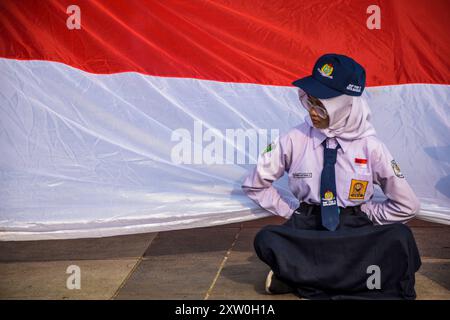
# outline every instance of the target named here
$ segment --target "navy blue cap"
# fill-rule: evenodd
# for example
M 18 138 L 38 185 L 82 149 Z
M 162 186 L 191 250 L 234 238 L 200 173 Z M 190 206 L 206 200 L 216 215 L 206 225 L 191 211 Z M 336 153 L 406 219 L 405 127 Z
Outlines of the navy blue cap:
M 365 88 L 365 80 L 366 76 L 365 69 L 359 64 L 351 58 L 344 55 L 334 54 L 325 54 L 318 59 L 313 68 L 312 75 L 296 80 L 292 84 L 302 89 L 308 94 L 317 98 L 326 99 L 335 97 L 344 94 L 352 96 L 360 96 Z

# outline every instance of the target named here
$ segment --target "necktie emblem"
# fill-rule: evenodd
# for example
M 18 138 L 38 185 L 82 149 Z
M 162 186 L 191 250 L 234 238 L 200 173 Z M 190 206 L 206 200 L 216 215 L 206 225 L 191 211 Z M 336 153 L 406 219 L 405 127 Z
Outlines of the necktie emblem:
M 322 206 L 332 206 L 337 204 L 336 198 L 335 197 L 332 191 L 328 190 L 329 191 L 326 191 L 323 198 L 322 199 Z

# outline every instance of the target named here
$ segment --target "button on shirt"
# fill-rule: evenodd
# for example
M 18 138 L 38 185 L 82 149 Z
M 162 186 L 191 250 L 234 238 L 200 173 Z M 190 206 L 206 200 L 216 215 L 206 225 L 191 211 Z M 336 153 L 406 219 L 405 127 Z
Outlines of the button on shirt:
M 397 165 L 391 154 L 384 144 L 374 136 L 348 141 L 337 138 L 329 138 L 327 142 L 329 148 L 335 148 L 338 142 L 341 146 L 338 150 L 335 168 L 336 176 L 336 197 L 338 206 L 345 207 L 361 205 L 362 209 L 374 223 L 379 224 L 398 222 L 405 222 L 412 218 L 419 211 L 419 201 Z M 282 197 L 272 183 L 287 173 L 289 178 L 289 189 L 300 202 L 305 202 L 309 204 L 320 204 L 320 178 L 323 165 L 323 148 L 322 143 L 327 137 L 318 130 L 304 123 L 291 130 L 272 144 L 259 158 L 256 166 L 245 179 L 242 186 L 243 191 L 260 206 L 277 215 L 289 218 L 298 207 L 298 203 Z M 388 200 L 381 202 L 372 201 L 375 184 L 380 186 Z

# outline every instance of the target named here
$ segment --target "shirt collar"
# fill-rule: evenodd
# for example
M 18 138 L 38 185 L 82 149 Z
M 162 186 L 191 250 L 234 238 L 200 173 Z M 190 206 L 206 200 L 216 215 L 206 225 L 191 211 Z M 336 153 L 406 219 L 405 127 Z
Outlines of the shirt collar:
M 321 145 L 323 141 L 328 137 L 320 131 L 315 128 L 312 128 L 313 144 L 315 150 L 319 145 Z M 341 147 L 342 151 L 345 153 L 351 143 L 351 141 L 340 139 L 342 138 L 337 137 L 336 138 L 338 142 Z

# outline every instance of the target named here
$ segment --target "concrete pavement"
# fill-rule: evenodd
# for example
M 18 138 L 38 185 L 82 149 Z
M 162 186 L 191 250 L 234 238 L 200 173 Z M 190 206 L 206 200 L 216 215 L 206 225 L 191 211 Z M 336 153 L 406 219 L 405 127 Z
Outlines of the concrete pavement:
M 14 242 L 0 242 L 0 299 L 234 299 L 266 299 L 299 299 L 291 294 L 272 296 L 264 293 L 264 281 L 269 268 L 256 257 L 253 248 L 253 237 L 263 225 L 283 223 L 284 219 L 274 216 L 247 222 L 211 227 L 103 238 Z M 415 220 L 409 224 L 413 231 L 422 257 L 423 266 L 416 276 L 416 289 L 419 299 L 450 299 L 450 226 Z M 81 289 L 67 290 L 66 282 L 69 276 L 66 272 L 69 265 L 79 266 L 81 273 Z

